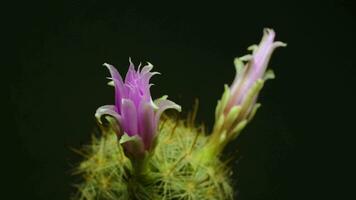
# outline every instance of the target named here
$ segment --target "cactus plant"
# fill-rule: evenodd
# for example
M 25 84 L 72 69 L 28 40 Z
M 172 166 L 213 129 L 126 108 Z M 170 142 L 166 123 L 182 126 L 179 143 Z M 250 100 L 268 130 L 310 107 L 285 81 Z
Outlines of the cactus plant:
M 211 134 L 206 133 L 204 126 L 196 126 L 194 122 L 196 111 L 195 109 L 187 119 L 179 119 L 170 115 L 161 115 L 165 109 L 181 110 L 180 106 L 168 100 L 166 96 L 153 101 L 151 97 L 149 80 L 156 73 L 151 71 L 153 66 L 149 63 L 141 69 L 136 70 L 131 61 L 129 70 L 124 81 L 113 66 L 104 64 L 110 71 L 111 76 L 109 84 L 115 87 L 115 105 L 100 106 L 95 114 L 101 133 L 100 137 L 93 136 L 91 143 L 83 147 L 80 151 L 84 158 L 74 171 L 82 177 L 82 182 L 77 184 L 78 191 L 72 198 L 76 200 L 124 200 L 128 199 L 147 200 L 163 199 L 168 200 L 208 200 L 212 199 L 217 200 L 233 199 L 233 188 L 230 178 L 232 172 L 227 161 L 222 160 L 220 156 L 226 144 L 237 138 L 241 131 L 252 118 L 261 104 L 256 103 L 258 94 L 266 80 L 274 77 L 273 72 L 269 70 L 266 72 L 267 65 L 274 48 L 286 45 L 281 42 L 274 42 L 275 32 L 270 29 L 265 29 L 263 37 L 259 45 L 251 46 L 252 54 L 235 59 L 236 75 L 235 79 L 230 87 L 225 84 L 225 90 L 216 107 L 215 114 L 215 123 Z

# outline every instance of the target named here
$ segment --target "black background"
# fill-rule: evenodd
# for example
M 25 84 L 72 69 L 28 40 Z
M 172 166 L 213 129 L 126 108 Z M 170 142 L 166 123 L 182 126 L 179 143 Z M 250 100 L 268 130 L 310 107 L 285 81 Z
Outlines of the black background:
M 352 131 L 345 132 L 347 121 L 354 119 L 349 110 L 354 89 L 352 76 L 355 72 L 354 50 L 355 46 L 355 3 L 347 0 L 301 1 L 236 1 L 231 4 L 222 1 L 195 3 L 166 2 L 162 3 L 126 3 L 118 1 L 111 3 L 92 0 L 78 1 L 17 2 L 7 10 L 5 19 L 10 40 L 4 37 L 4 43 L 11 45 L 5 51 L 16 55 L 8 66 L 3 68 L 6 91 L 10 93 L 4 99 L 11 103 L 4 106 L 6 120 L 2 130 L 3 153 L 6 190 L 10 196 L 4 199 L 68 199 L 73 190 L 72 184 L 78 179 L 71 175 L 71 170 L 80 158 L 71 150 L 89 142 L 91 134 L 95 127 L 94 112 L 98 106 L 113 103 L 113 89 L 106 85 L 107 70 L 101 65 L 105 62 L 115 65 L 122 74 L 126 73 L 129 56 L 136 63 L 148 61 L 155 65 L 155 70 L 163 74 L 153 78 L 152 96 L 157 97 L 167 94 L 184 109 L 183 116 L 190 110 L 195 98 L 201 100 L 197 122 L 205 122 L 211 129 L 216 101 L 221 95 L 224 83 L 231 83 L 234 76 L 233 58 L 247 53 L 246 49 L 249 45 L 260 42 L 263 27 L 275 28 L 276 39 L 288 43 L 288 47 L 277 49 L 269 65 L 275 71 L 277 78 L 267 83 L 259 98 L 263 106 L 238 140 L 229 146 L 227 153 L 235 152 L 237 161 L 233 163 L 236 198 L 241 200 L 274 199 L 318 199 L 325 195 L 329 196 L 334 189 L 330 177 L 339 176 L 327 168 L 340 156 L 336 153 L 338 138 L 343 138 Z M 334 140 L 332 145 L 325 143 L 329 139 Z

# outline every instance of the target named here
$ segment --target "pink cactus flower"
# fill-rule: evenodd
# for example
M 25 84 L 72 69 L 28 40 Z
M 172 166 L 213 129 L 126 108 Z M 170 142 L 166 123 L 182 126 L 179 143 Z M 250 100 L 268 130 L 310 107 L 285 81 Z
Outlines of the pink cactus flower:
M 157 133 L 157 129 L 161 114 L 167 109 L 171 108 L 180 111 L 181 107 L 173 102 L 166 99 L 167 95 L 154 101 L 151 98 L 150 88 L 152 84 L 149 83 L 151 77 L 156 74 L 160 74 L 157 72 L 151 72 L 153 66 L 149 63 L 140 70 L 140 65 L 136 71 L 133 64 L 130 59 L 130 65 L 124 81 L 118 71 L 111 65 L 105 63 L 104 65 L 109 69 L 111 76 L 111 83 L 115 88 L 115 105 L 106 105 L 98 108 L 95 115 L 100 122 L 102 116 L 109 115 L 115 118 L 120 128 L 117 134 L 121 136 L 125 134 L 130 137 L 136 136 L 140 140 L 141 150 L 149 151 L 152 149 L 153 143 Z M 134 149 L 128 146 L 126 150 L 132 151 Z

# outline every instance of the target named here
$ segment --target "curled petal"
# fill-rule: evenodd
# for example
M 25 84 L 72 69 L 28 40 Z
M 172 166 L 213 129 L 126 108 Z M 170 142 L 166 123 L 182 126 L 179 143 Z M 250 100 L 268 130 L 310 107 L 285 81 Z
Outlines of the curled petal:
M 145 153 L 144 145 L 141 138 L 136 135 L 130 136 L 126 133 L 124 133 L 120 139 L 120 144 L 124 146 L 125 152 L 125 153 L 129 158 L 131 157 L 135 157 L 139 158 L 146 154 Z
M 103 124 L 102 119 L 104 117 L 109 116 L 116 120 L 116 122 L 114 122 L 110 118 L 106 118 L 104 119 L 108 120 L 111 127 L 119 137 L 120 136 L 123 134 L 121 126 L 122 122 L 122 117 L 117 113 L 116 108 L 114 105 L 106 105 L 99 107 L 96 111 L 95 116 L 97 120 L 100 124 Z
M 162 113 L 167 109 L 174 109 L 180 112 L 181 110 L 181 106 L 169 100 L 167 100 L 168 96 L 166 95 L 162 97 L 156 100 L 155 100 L 154 104 L 158 107 L 158 109 L 155 114 L 155 120 L 157 124 L 159 120 Z
M 120 115 L 117 113 L 116 108 L 114 105 L 106 105 L 99 107 L 96 111 L 95 116 L 98 121 L 98 122 L 102 124 L 102 122 L 101 120 L 103 116 L 108 115 L 114 117 L 120 124 L 122 119 Z
M 153 65 L 151 63 L 147 62 L 147 66 L 146 64 L 142 69 L 140 73 L 143 74 L 145 74 L 151 71 L 153 67 Z

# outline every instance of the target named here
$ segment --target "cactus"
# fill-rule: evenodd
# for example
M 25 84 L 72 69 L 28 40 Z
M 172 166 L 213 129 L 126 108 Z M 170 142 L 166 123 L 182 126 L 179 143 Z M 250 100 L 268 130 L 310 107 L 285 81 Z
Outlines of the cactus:
M 73 200 L 162 200 L 224 200 L 233 199 L 233 188 L 230 178 L 232 172 L 227 161 L 221 160 L 220 156 L 226 144 L 235 139 L 247 123 L 251 120 L 260 104 L 256 103 L 257 96 L 266 80 L 274 77 L 271 71 L 265 72 L 269 58 L 276 47 L 286 45 L 280 42 L 274 42 L 274 32 L 270 29 L 266 29 L 260 45 L 252 48 L 253 54 L 234 59 L 237 76 L 230 88 L 226 85 L 224 94 L 218 102 L 215 113 L 215 123 L 211 134 L 207 134 L 203 125 L 196 126 L 194 120 L 196 113 L 196 109 L 184 120 L 167 115 L 161 115 L 166 108 L 173 108 L 180 111 L 180 106 L 168 100 L 166 96 L 152 102 L 149 90 L 149 78 L 156 73 L 151 73 L 152 66 L 149 62 L 142 70 L 135 71 L 132 62 L 124 82 L 116 69 L 105 63 L 112 75 L 110 84 L 116 88 L 116 104 L 112 106 L 103 106 L 98 109 L 96 115 L 101 134 L 100 138 L 93 136 L 91 143 L 78 152 L 83 155 L 84 159 L 75 170 L 75 174 L 80 174 L 82 178 L 81 183 L 77 184 L 78 192 L 73 196 Z
M 91 200 L 96 199 L 110 200 L 115 199 L 137 199 L 141 200 L 148 199 L 190 199 L 194 200 L 209 199 L 232 199 L 233 191 L 229 179 L 230 169 L 222 162 L 217 157 L 210 162 L 202 163 L 198 162 L 194 159 L 208 139 L 203 126 L 197 127 L 186 121 L 180 120 L 175 120 L 165 115 L 160 124 L 156 147 L 149 159 L 146 172 L 135 178 L 135 172 L 129 158 L 126 157 L 123 149 L 114 131 L 109 128 L 101 127 L 103 135 L 99 138 L 93 137 L 91 144 L 85 147 L 82 153 L 84 154 L 86 159 L 80 165 L 76 171 L 83 175 L 84 181 L 78 186 L 79 192 L 75 199 Z

